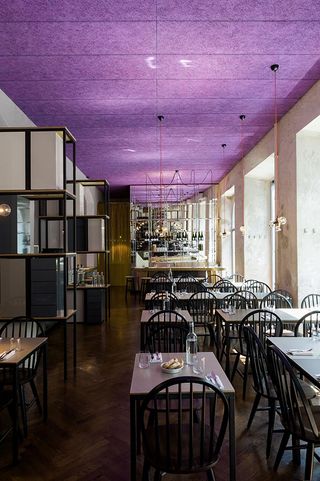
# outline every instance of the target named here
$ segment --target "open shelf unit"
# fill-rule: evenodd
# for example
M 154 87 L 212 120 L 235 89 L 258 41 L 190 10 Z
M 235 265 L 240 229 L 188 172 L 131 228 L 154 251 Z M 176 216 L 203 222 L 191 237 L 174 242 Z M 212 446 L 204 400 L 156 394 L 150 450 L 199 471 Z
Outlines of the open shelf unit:
M 77 196 L 76 213 L 76 229 L 77 233 L 76 250 L 77 254 L 76 271 L 76 288 L 78 292 L 78 321 L 90 324 L 98 324 L 110 319 L 110 252 L 109 248 L 110 242 L 110 218 L 109 214 L 110 202 L 110 189 L 108 181 L 104 179 L 97 180 L 79 179 L 76 183 Z M 69 230 L 72 226 L 72 219 L 70 219 Z
M 75 228 L 73 234 L 73 245 L 68 238 L 67 218 L 71 216 L 75 219 L 76 207 L 76 168 L 75 164 L 76 144 L 75 138 L 66 127 L 28 127 L 24 128 L 0 128 L 0 146 L 2 153 L 0 164 L 2 174 L 0 180 L 0 204 L 10 206 L 9 215 L 0 217 L 0 322 L 19 315 L 31 316 L 43 323 L 45 329 L 54 323 L 62 323 L 64 330 L 64 376 L 66 380 L 68 371 L 67 360 L 68 346 L 67 325 L 70 321 L 73 330 L 73 365 L 76 369 L 76 293 L 75 282 L 72 286 L 72 295 L 67 297 L 68 273 L 75 268 L 76 255 L 75 251 L 76 235 Z M 59 223 L 49 227 L 48 218 L 59 216 Z M 67 184 L 67 169 L 72 181 Z M 48 246 L 47 238 L 51 238 L 52 246 Z

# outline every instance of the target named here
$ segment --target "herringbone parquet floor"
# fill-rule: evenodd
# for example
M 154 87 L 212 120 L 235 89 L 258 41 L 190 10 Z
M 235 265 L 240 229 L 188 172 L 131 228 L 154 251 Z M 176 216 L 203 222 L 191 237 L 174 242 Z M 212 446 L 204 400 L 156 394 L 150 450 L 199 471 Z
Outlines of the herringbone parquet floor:
M 28 438 L 23 442 L 20 449 L 21 459 L 17 467 L 7 466 L 10 459 L 10 441 L 8 437 L 0 446 L 0 481 L 129 481 L 129 393 L 132 367 L 134 353 L 139 349 L 139 326 L 140 306 L 132 299 L 125 305 L 123 289 L 115 288 L 112 294 L 112 313 L 110 325 L 94 326 L 78 325 L 78 363 L 77 374 L 74 378 L 70 369 L 68 382 L 63 381 L 62 333 L 60 328 L 52 330 L 49 336 L 49 419 L 46 424 L 42 423 L 35 408 L 30 414 L 30 430 Z M 239 481 L 290 481 L 303 480 L 303 464 L 299 467 L 292 464 L 290 452 L 286 454 L 277 473 L 272 472 L 272 466 L 280 439 L 279 435 L 275 434 L 272 453 L 268 463 L 265 458 L 266 413 L 258 413 L 250 431 L 245 430 L 254 394 L 250 393 L 247 400 L 243 403 L 240 393 L 237 397 L 236 412 L 237 448 L 237 473 Z M 228 456 L 226 447 L 216 470 L 217 481 L 227 481 Z M 196 481 L 206 479 L 202 474 L 175 478 Z M 320 479 L 320 469 L 316 466 L 314 480 Z M 235 384 L 236 389 L 241 393 L 241 384 L 237 378 Z M 137 466 L 141 470 L 142 462 L 140 458 Z M 166 481 L 172 481 L 173 477 L 165 476 Z

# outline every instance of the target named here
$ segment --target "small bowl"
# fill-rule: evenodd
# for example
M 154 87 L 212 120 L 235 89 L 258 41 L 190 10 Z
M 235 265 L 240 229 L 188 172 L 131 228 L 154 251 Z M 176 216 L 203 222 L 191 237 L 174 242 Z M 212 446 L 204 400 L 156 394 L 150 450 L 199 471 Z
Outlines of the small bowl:
M 181 372 L 184 367 L 184 365 L 176 368 L 165 368 L 164 365 L 166 363 L 161 363 L 161 369 L 164 373 L 171 374 L 175 374 Z

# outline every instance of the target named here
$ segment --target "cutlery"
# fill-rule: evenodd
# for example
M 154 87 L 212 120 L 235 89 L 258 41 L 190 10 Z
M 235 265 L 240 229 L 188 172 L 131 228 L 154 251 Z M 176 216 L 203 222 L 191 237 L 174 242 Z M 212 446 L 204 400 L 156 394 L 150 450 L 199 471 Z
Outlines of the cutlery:
M 309 349 L 292 349 L 288 350 L 288 353 L 299 353 L 308 352 L 312 351 L 312 348 L 307 348 Z
M 0 360 L 2 360 L 9 354 L 14 351 L 16 350 L 14 349 L 9 349 L 11 350 L 5 351 L 0 355 Z

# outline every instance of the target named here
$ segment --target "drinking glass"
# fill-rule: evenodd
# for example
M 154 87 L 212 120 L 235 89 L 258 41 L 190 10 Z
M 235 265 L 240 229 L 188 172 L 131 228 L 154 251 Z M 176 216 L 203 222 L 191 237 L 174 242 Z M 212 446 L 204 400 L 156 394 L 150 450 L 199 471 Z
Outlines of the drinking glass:
M 138 362 L 139 368 L 140 368 L 144 369 L 149 367 L 150 361 L 150 353 L 148 352 L 142 352 L 140 353 L 139 354 L 139 364 Z
M 312 332 L 312 340 L 314 341 L 318 341 L 320 340 L 319 333 L 319 327 L 317 323 L 312 323 L 312 328 L 311 326 Z
M 204 376 L 205 372 L 205 358 L 203 357 L 201 358 L 197 355 L 195 355 L 193 359 L 193 364 L 192 369 L 194 374 L 201 376 Z

